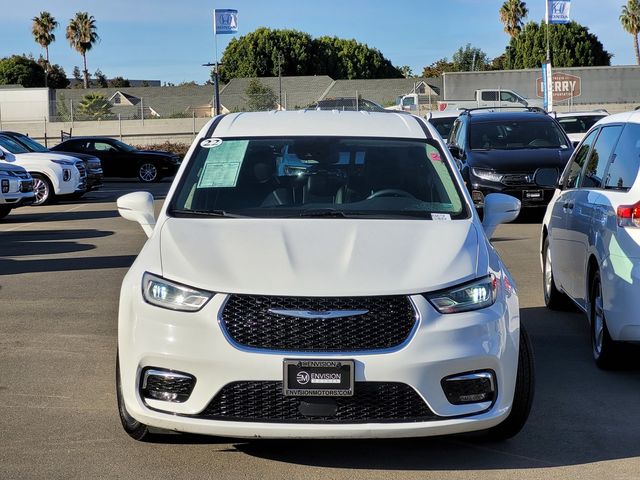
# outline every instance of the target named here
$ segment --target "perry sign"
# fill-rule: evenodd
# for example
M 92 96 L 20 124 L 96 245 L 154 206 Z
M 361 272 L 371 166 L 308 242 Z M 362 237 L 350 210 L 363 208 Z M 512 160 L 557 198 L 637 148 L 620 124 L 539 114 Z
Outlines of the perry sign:
M 573 75 L 559 72 L 554 72 L 552 75 L 552 80 L 551 82 L 554 102 L 566 100 L 581 95 L 581 78 Z M 536 84 L 537 86 L 536 91 L 537 97 L 544 98 L 543 85 L 542 77 L 538 77 Z

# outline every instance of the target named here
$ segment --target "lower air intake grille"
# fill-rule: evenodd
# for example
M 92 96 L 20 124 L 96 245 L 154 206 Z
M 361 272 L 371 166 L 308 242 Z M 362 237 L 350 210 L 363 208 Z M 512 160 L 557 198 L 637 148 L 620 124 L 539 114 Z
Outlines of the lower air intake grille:
M 245 381 L 228 384 L 220 391 L 198 417 L 215 420 L 257 422 L 308 423 L 365 423 L 430 421 L 440 419 L 425 403 L 414 389 L 404 383 L 380 382 L 356 382 L 353 397 L 338 397 L 333 399 L 337 406 L 335 415 L 324 417 L 308 417 L 300 413 L 300 404 L 305 398 L 284 396 L 282 392 L 282 382 L 272 381 Z

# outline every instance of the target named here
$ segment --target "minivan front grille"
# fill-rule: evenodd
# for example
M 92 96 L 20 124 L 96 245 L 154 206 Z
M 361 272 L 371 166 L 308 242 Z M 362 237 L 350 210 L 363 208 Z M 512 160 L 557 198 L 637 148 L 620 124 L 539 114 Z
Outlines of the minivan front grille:
M 335 414 L 324 416 L 309 416 L 300 408 L 300 404 L 309 398 L 284 396 L 282 390 L 282 381 L 243 381 L 227 384 L 197 417 L 216 420 L 256 422 L 319 423 L 347 423 L 404 422 L 430 421 L 440 419 L 426 404 L 417 392 L 407 384 L 395 382 L 355 382 L 353 396 L 332 398 L 327 401 L 335 402 Z
M 220 317 L 222 326 L 228 335 L 236 344 L 251 348 L 284 351 L 311 352 L 349 352 L 392 349 L 399 346 L 408 339 L 417 322 L 417 313 L 408 296 L 346 297 L 293 297 L 238 295 L 230 295 Z
M 502 179 L 502 183 L 509 186 L 526 185 L 531 185 L 533 182 L 533 174 L 527 173 L 520 173 L 518 174 L 507 174 L 503 175 Z

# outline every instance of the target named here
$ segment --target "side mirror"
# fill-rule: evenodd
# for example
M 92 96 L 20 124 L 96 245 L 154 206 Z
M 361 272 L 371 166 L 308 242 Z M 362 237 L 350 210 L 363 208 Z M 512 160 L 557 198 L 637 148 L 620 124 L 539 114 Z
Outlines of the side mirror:
M 156 224 L 154 209 L 154 200 L 152 195 L 148 192 L 134 192 L 125 195 L 118 198 L 117 205 L 119 214 L 125 219 L 138 222 L 142 227 L 147 236 L 150 237 Z
M 509 195 L 498 193 L 494 193 L 486 196 L 484 202 L 484 214 L 482 224 L 486 235 L 490 240 L 498 225 L 510 222 L 516 219 L 520 211 L 521 201 Z
M 535 171 L 533 180 L 536 185 L 545 188 L 557 188 L 559 180 L 559 173 L 558 169 L 554 168 L 540 168 Z
M 454 158 L 457 159 L 462 160 L 464 157 L 464 153 L 462 149 L 456 145 L 448 145 L 448 148 Z

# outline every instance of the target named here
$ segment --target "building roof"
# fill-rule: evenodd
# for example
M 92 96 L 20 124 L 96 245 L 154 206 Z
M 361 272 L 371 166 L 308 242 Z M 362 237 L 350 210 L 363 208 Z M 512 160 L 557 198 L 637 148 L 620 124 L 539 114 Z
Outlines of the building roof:
M 358 96 L 375 102 L 385 106 L 393 105 L 398 96 L 414 93 L 414 88 L 418 88 L 418 93 L 426 95 L 430 94 L 435 98 L 438 94 L 439 88 L 432 82 L 439 79 L 413 78 L 398 78 L 396 79 L 347 80 L 336 80 L 329 90 L 325 94 L 322 98 L 333 97 L 353 97 Z M 422 91 L 420 87 L 424 87 Z

